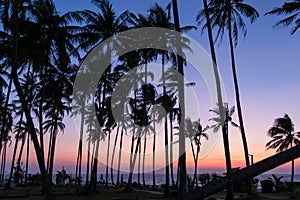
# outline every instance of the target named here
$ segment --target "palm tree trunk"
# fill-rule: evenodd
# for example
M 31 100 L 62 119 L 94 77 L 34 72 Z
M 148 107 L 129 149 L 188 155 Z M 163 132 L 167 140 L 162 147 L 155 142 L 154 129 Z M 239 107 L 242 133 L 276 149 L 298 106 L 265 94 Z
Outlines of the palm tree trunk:
M 130 174 L 127 182 L 127 186 L 130 191 L 132 188 L 131 184 L 132 178 L 133 171 L 132 172 L 131 170 L 133 170 L 134 167 L 133 165 L 134 149 L 134 145 L 135 128 L 133 129 L 133 133 L 131 141 L 131 148 L 130 159 Z M 138 145 L 137 148 L 138 150 Z
M 213 36 L 211 23 L 209 15 L 207 0 L 203 0 L 204 7 L 206 20 L 207 24 L 207 28 L 209 41 L 210 49 L 213 63 L 213 68 L 215 77 L 217 93 L 220 116 L 224 116 L 223 109 L 222 110 L 223 104 L 221 88 L 220 79 L 217 65 L 217 61 L 215 49 L 214 44 Z
M 157 189 L 156 188 L 156 184 L 155 169 L 155 159 L 156 143 L 156 128 L 155 123 L 157 123 L 153 120 L 153 131 L 154 129 L 153 138 L 153 143 L 152 154 L 153 170 L 153 178 L 152 176 L 153 180 L 153 190 Z M 153 111 L 153 119 L 154 119 L 155 119 L 155 114 Z
M 298 145 L 294 147 L 282 152 L 267 158 L 258 162 L 257 162 L 250 166 L 239 170 L 237 172 L 233 173 L 227 177 L 219 180 L 209 182 L 208 184 L 194 191 L 189 194 L 189 199 L 195 199 L 202 200 L 207 197 L 220 191 L 224 190 L 227 186 L 243 180 L 248 180 L 248 179 L 259 175 L 263 173 L 293 160 L 300 157 L 300 146 Z
M 98 156 L 99 148 L 100 138 L 98 138 L 96 144 L 96 145 L 93 163 L 91 174 L 91 178 L 88 190 L 87 190 L 88 192 L 93 191 L 95 191 L 97 186 L 97 174 L 98 160 Z
M 0 170 L 1 178 L 0 182 L 3 183 L 5 175 L 6 158 L 7 148 L 7 142 L 4 142 L 4 146 L 3 148 L 1 162 L 1 166 Z
M 50 182 L 53 182 L 52 177 L 53 179 L 53 170 L 54 160 L 55 150 L 56 142 L 57 134 L 57 130 L 55 127 L 54 130 L 52 141 L 51 149 L 50 162 L 49 172 Z
M 294 179 L 294 159 L 290 162 L 292 163 L 291 166 L 291 182 L 293 185 Z M 293 147 L 293 143 L 291 143 L 291 149 Z
M 291 183 L 295 182 L 294 181 L 294 160 L 292 160 L 292 164 L 291 175 Z
M 28 177 L 28 173 L 29 159 L 30 142 L 30 136 L 27 132 L 27 144 L 26 155 L 26 159 L 25 174 L 25 183 L 27 183 Z
M 120 139 L 119 148 L 120 148 L 119 151 L 118 165 L 117 180 L 117 185 L 119 185 L 120 181 L 120 169 L 121 157 L 122 153 L 123 139 L 124 129 L 124 125 L 123 123 L 122 127 Z
M 118 126 L 117 128 L 117 132 L 115 138 L 114 146 L 113 149 L 111 163 L 111 177 L 112 185 L 114 185 L 114 179 L 113 174 L 114 176 L 113 171 L 113 166 L 115 154 L 115 150 L 117 145 L 117 141 L 119 133 L 119 129 L 120 127 L 121 126 L 117 125 Z
M 140 173 L 141 159 L 141 144 L 140 142 L 138 149 L 139 147 L 138 154 L 138 184 L 140 187 Z
M 192 188 L 193 188 L 195 184 L 196 174 L 197 167 L 196 166 L 196 157 L 194 148 L 192 139 L 190 137 L 190 140 L 192 151 L 194 163 L 195 168 L 194 169 L 194 174 L 192 182 Z
M 13 171 L 15 162 L 16 155 L 18 144 L 19 139 L 17 135 L 16 138 L 16 140 L 13 152 L 12 160 L 11 165 L 10 172 L 7 184 L 6 183 L 6 188 L 10 188 L 11 186 L 11 180 L 13 175 Z
M 21 160 L 23 153 L 23 151 L 26 139 L 26 135 L 24 135 L 24 137 L 22 139 L 21 147 L 19 151 L 19 155 L 18 157 L 16 167 L 17 165 L 17 171 L 21 171 Z M 21 177 L 17 176 L 16 181 L 16 182 L 20 181 L 18 179 Z
M 146 186 L 145 175 L 145 164 L 146 150 L 147 138 L 147 134 L 145 134 L 144 142 L 143 157 L 142 172 L 143 184 L 144 188 Z
M 165 140 L 165 154 L 166 164 L 165 171 L 166 179 L 164 193 L 164 197 L 168 197 L 170 193 L 169 189 L 170 185 L 169 180 L 169 159 L 168 134 L 168 112 L 166 109 L 165 124 L 164 122 Z M 162 69 L 163 87 L 163 92 L 164 98 L 163 100 L 164 102 L 165 107 L 167 103 L 166 101 L 166 97 L 167 93 L 166 94 L 165 77 L 165 56 L 166 55 L 162 54 Z
M 10 97 L 12 85 L 12 76 L 10 76 L 9 84 L 7 93 L 5 102 L 3 114 L 2 119 L 3 119 L 3 123 L 1 127 L 0 138 L 0 152 L 1 154 L 2 147 L 2 143 L 4 138 L 3 138 L 5 133 L 4 133 L 6 125 L 6 119 L 8 107 L 8 105 Z
M 225 121 L 223 128 L 222 127 L 223 137 L 224 148 L 226 163 L 226 176 L 229 176 L 231 173 L 231 164 L 230 149 L 229 145 L 228 130 L 228 121 Z M 233 199 L 233 190 L 232 186 L 229 185 L 227 188 L 226 196 L 226 200 L 230 200 Z
M 141 142 L 141 137 L 138 137 L 138 138 L 135 151 L 134 154 L 132 163 L 129 176 L 127 184 L 124 190 L 124 191 L 128 192 L 126 191 L 132 191 L 132 180 L 134 168 L 138 152 L 139 146 Z
M 232 70 L 234 82 L 235 92 L 236 101 L 238 114 L 239 122 L 241 133 L 244 151 L 244 155 L 247 168 L 249 166 L 250 166 L 249 158 L 248 147 L 247 143 L 246 136 L 243 119 L 242 112 L 241 104 L 240 99 L 239 89 L 237 77 L 235 61 L 235 57 L 233 41 L 232 34 L 231 17 L 229 17 L 228 20 L 228 26 L 229 40 L 231 56 Z M 227 4 L 231 2 L 227 0 Z M 230 12 L 230 11 L 231 10 L 227 11 Z
M 47 164 L 47 172 L 49 175 L 50 168 L 49 170 L 50 166 L 51 151 L 52 147 L 53 135 L 53 129 L 51 126 L 50 130 L 50 134 L 48 147 L 48 151 Z
M 40 147 L 35 130 L 34 124 L 29 110 L 27 104 L 26 100 L 19 82 L 17 70 L 18 66 L 18 39 L 19 35 L 18 28 L 18 0 L 14 0 L 13 3 L 13 41 L 14 39 L 13 45 L 13 49 L 12 70 L 12 75 L 14 84 L 18 95 L 21 102 L 22 108 L 25 114 L 29 128 L 29 130 L 34 146 L 38 163 L 42 177 L 43 186 L 43 190 L 45 195 L 45 199 L 48 200 L 55 200 L 55 197 L 53 193 L 52 188 L 47 175 L 43 156 L 42 155 Z
M 185 200 L 187 197 L 187 180 L 186 161 L 185 142 L 184 127 L 185 126 L 180 123 L 183 122 L 184 124 L 185 118 L 185 101 L 184 96 L 185 98 L 184 89 L 184 82 L 183 78 L 184 76 L 183 61 L 181 57 L 179 55 L 181 54 L 181 50 L 179 47 L 177 55 L 177 61 L 178 71 L 180 74 L 178 78 L 178 87 L 180 112 L 181 120 L 180 118 L 179 139 L 179 158 L 180 174 L 179 189 L 180 199 Z M 172 0 L 173 12 L 174 17 L 175 29 L 178 32 L 180 32 L 179 14 L 178 9 L 177 0 Z
M 106 186 L 108 189 L 108 173 L 109 169 L 108 171 L 109 165 L 109 157 L 110 145 L 110 141 L 111 133 L 109 130 L 108 136 L 108 140 L 107 153 L 106 168 Z
M 19 135 L 16 135 L 16 141 L 13 153 L 12 162 L 9 176 L 8 181 L 6 185 L 6 188 L 10 188 L 11 186 L 11 181 L 13 173 L 14 163 L 16 155 L 17 148 L 19 139 Z M 19 130 L 21 127 L 21 123 L 23 119 L 23 113 L 22 111 L 20 118 Z M 20 164 L 19 159 L 18 160 L 17 168 L 19 164 Z M 24 141 L 24 137 L 23 139 L 22 146 L 23 146 Z M 20 158 L 21 156 L 21 151 L 19 157 Z M 23 149 L 23 148 L 24 147 L 20 148 Z
M 170 169 L 172 184 L 172 186 L 175 186 L 174 174 L 173 169 L 173 114 L 171 110 L 170 115 L 170 121 L 169 119 L 170 123 Z
M 91 139 L 92 138 L 88 137 L 88 147 L 87 156 L 87 160 L 86 175 L 86 180 L 85 187 L 87 188 L 89 184 L 89 174 L 90 160 L 90 149 Z
M 41 99 L 39 103 L 39 112 L 38 110 L 39 114 L 39 132 L 40 140 L 41 152 L 44 158 L 44 137 L 43 122 L 43 99 L 41 95 Z

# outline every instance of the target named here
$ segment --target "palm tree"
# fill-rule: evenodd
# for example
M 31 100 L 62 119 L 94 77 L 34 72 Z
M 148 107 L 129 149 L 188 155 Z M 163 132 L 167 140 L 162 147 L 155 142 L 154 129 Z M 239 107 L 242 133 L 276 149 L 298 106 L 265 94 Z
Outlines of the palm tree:
M 64 126 L 63 120 L 64 116 L 69 113 L 70 109 L 70 91 L 66 83 L 64 78 L 60 75 L 56 75 L 58 71 L 50 69 L 48 74 L 53 74 L 51 78 L 49 77 L 46 84 L 44 89 L 47 91 L 52 91 L 45 96 L 45 107 L 44 105 L 45 114 L 44 129 L 50 133 L 49 147 L 48 156 L 47 168 L 49 175 L 51 181 L 52 181 L 53 167 L 56 141 L 59 131 L 64 132 L 65 124 Z
M 221 112 L 220 112 L 218 108 L 216 108 L 209 111 L 213 112 L 217 116 L 212 118 L 211 117 L 210 122 L 211 120 L 217 123 L 209 127 L 212 128 L 214 132 L 218 132 L 220 128 L 222 128 L 224 148 L 226 164 L 226 175 L 228 176 L 230 175 L 232 170 L 231 165 L 230 149 L 229 140 L 229 133 L 228 124 L 230 121 L 233 126 L 239 126 L 234 122 L 232 120 L 232 115 L 234 112 L 235 108 L 233 106 L 229 111 L 228 104 L 224 102 Z M 233 191 L 232 186 L 228 186 L 227 188 L 226 199 L 233 199 Z M 225 113 L 225 118 L 223 122 L 223 116 L 219 113 L 224 113 Z
M 236 48 L 239 37 L 239 32 L 241 32 L 245 38 L 247 33 L 247 29 L 244 21 L 243 16 L 249 18 L 252 24 L 259 16 L 259 14 L 254 8 L 240 0 L 221 0 L 223 1 L 212 0 L 209 5 L 208 11 L 210 15 L 210 21 L 213 28 L 217 28 L 217 34 L 216 38 L 220 38 L 221 41 L 224 33 L 227 28 L 230 47 L 231 60 L 235 91 L 236 100 L 238 115 L 240 126 L 244 150 L 244 157 L 246 162 L 246 166 L 250 166 L 249 160 L 247 143 L 245 130 L 244 125 L 240 100 L 239 88 L 237 78 L 235 59 L 234 46 Z
M 186 138 L 187 136 L 190 140 L 194 161 L 195 166 L 194 167 L 194 175 L 192 183 L 193 188 L 195 184 L 196 181 L 196 186 L 198 186 L 197 180 L 197 176 L 198 160 L 200 151 L 201 143 L 201 138 L 204 137 L 207 141 L 208 139 L 208 134 L 204 132 L 209 128 L 208 126 L 203 129 L 201 124 L 200 123 L 200 119 L 197 121 L 193 121 L 189 118 L 188 117 L 185 121 L 185 130 Z M 196 151 L 195 153 L 195 148 L 196 146 Z M 195 147 L 194 146 L 195 143 Z
M 180 198 L 184 200 L 187 198 L 187 180 L 186 161 L 185 144 L 184 125 L 181 124 L 181 119 L 185 119 L 185 105 L 184 96 L 185 98 L 184 91 L 184 83 L 183 79 L 180 75 L 179 77 L 178 84 L 179 96 L 180 116 L 181 118 L 179 124 L 180 124 L 179 137 L 179 162 L 178 166 L 180 170 L 179 171 L 180 176 L 179 187 Z M 179 13 L 178 9 L 177 0 L 172 0 L 173 13 L 174 19 L 175 30 L 180 33 L 181 29 L 179 19 Z M 178 72 L 184 77 L 183 61 L 181 57 L 179 56 L 181 52 L 178 52 L 177 57 L 177 62 Z M 180 51 L 180 49 L 177 50 Z
M 275 26 L 279 26 L 286 27 L 292 25 L 290 24 L 294 24 L 294 26 L 291 32 L 292 35 L 299 29 L 300 25 L 300 20 L 299 16 L 300 12 L 300 0 L 293 0 L 293 1 L 282 3 L 284 4 L 280 7 L 277 7 L 270 11 L 265 14 L 266 15 L 271 15 L 269 14 L 276 15 L 288 15 L 290 16 L 286 17 L 275 24 Z
M 79 43 L 79 48 L 85 51 L 89 51 L 97 45 L 106 39 L 117 34 L 118 33 L 127 29 L 127 25 L 126 24 L 130 14 L 126 11 L 122 13 L 118 17 L 114 10 L 111 3 L 106 0 L 94 0 L 90 1 L 101 11 L 99 12 L 95 12 L 90 10 L 78 11 L 72 14 L 81 22 L 83 21 L 86 23 L 84 27 L 85 30 L 78 33 L 77 36 L 80 38 Z M 102 79 L 101 79 L 97 93 L 98 103 L 100 104 L 99 111 L 102 109 L 103 111 L 103 103 L 107 95 L 107 84 L 108 76 L 111 72 L 111 66 L 105 72 Z M 108 48 L 108 53 L 107 57 L 110 58 L 111 52 L 109 52 L 114 50 L 114 46 L 119 44 L 115 43 L 110 45 Z M 95 159 L 93 163 L 97 163 Z M 95 176 L 97 174 L 91 173 Z M 97 177 L 93 177 L 94 180 Z M 96 166 L 93 167 L 96 169 Z M 98 151 L 98 149 L 95 150 Z
M 141 143 L 141 138 L 144 136 L 153 132 L 153 128 L 151 124 L 149 113 L 151 107 L 154 103 L 156 94 L 156 90 L 154 86 L 153 85 L 148 83 L 149 84 L 142 85 L 138 90 L 134 91 L 134 97 L 136 98 L 130 98 L 129 104 L 131 112 L 131 116 L 133 121 L 132 127 L 134 136 L 132 140 L 137 139 L 136 147 L 134 152 L 133 153 L 133 148 L 134 142 L 132 142 L 131 149 L 132 157 L 131 155 L 130 164 L 130 172 L 126 187 L 125 187 L 124 191 L 131 191 L 132 189 L 132 178 L 135 164 L 140 143 Z
M 276 152 L 281 152 L 300 144 L 300 132 L 295 132 L 294 129 L 294 125 L 290 117 L 286 114 L 284 116 L 279 118 L 275 119 L 273 126 L 268 130 L 268 136 L 272 137 L 272 138 L 266 145 L 267 150 L 270 149 L 276 149 Z M 291 178 L 291 182 L 293 183 L 294 177 L 294 160 L 292 160 Z
M 16 135 L 15 136 L 15 144 L 13 153 L 12 160 L 9 177 L 6 185 L 6 189 L 11 187 L 11 181 L 13 174 L 13 170 L 14 168 L 16 172 L 20 170 L 20 166 L 22 154 L 25 142 L 26 136 L 28 133 L 28 127 L 27 123 L 23 120 L 24 113 L 21 106 L 20 105 L 20 101 L 18 100 L 13 100 L 13 104 L 16 110 L 17 108 L 16 116 L 20 116 L 20 120 L 18 122 L 15 126 L 14 131 Z M 24 78 L 20 78 L 22 89 L 26 95 L 26 101 L 27 101 L 29 105 L 29 109 L 31 110 L 34 94 L 35 80 L 33 76 L 33 73 L 30 73 L 30 67 L 29 67 L 26 75 L 24 75 Z M 18 143 L 21 138 L 22 142 L 18 158 L 15 166 L 16 151 L 18 146 Z M 15 177 L 15 182 L 17 185 L 18 181 L 18 177 L 19 176 Z

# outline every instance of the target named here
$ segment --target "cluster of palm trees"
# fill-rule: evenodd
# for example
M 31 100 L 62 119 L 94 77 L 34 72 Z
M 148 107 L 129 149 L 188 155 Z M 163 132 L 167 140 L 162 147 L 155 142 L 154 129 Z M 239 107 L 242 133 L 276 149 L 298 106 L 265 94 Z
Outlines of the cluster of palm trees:
M 94 91 L 87 85 L 82 85 L 75 97 L 71 95 L 79 63 L 99 44 L 109 38 L 129 29 L 143 27 L 160 27 L 175 30 L 179 32 L 187 31 L 196 28 L 192 26 L 180 27 L 179 12 L 176 0 L 164 7 L 157 4 L 150 8 L 147 14 L 134 14 L 126 10 L 119 15 L 115 12 L 111 3 L 106 0 L 90 0 L 96 7 L 97 11 L 87 10 L 69 12 L 62 15 L 58 12 L 52 0 L 0 0 L 1 29 L 0 34 L 0 152 L 1 161 L 0 172 L 0 182 L 3 182 L 6 162 L 6 152 L 14 136 L 15 140 L 9 178 L 6 186 L 10 187 L 13 174 L 22 170 L 22 157 L 26 143 L 25 182 L 28 175 L 28 162 L 30 142 L 33 144 L 43 180 L 44 192 L 47 199 L 54 199 L 51 188 L 56 144 L 59 134 L 64 132 L 65 126 L 63 121 L 67 116 L 80 115 L 80 133 L 76 163 L 76 185 L 80 186 L 82 181 L 83 141 L 87 137 L 86 191 L 95 190 L 97 185 L 97 175 L 100 141 L 107 140 L 106 175 L 106 184 L 108 184 L 108 175 L 110 170 L 112 183 L 113 177 L 114 156 L 118 156 L 116 185 L 120 183 L 122 153 L 115 148 L 123 149 L 123 134 L 132 133 L 130 161 L 130 173 L 126 190 L 130 190 L 136 159 L 138 159 L 138 172 L 141 166 L 144 173 L 146 148 L 148 144 L 147 136 L 153 133 L 153 185 L 155 189 L 155 165 L 156 131 L 157 123 L 162 123 L 164 128 L 166 179 L 165 196 L 169 195 L 170 177 L 173 185 L 178 185 L 183 200 L 186 196 L 187 190 L 185 139 L 189 137 L 195 166 L 193 182 L 197 184 L 197 169 L 202 137 L 208 139 L 207 128 L 203 128 L 200 122 L 185 118 L 184 85 L 183 79 L 174 76 L 173 70 L 177 70 L 184 78 L 184 69 L 185 59 L 171 52 L 150 49 L 133 51 L 121 56 L 116 63 L 112 62 L 105 70 Z M 233 78 L 235 87 L 236 105 L 244 150 L 246 166 L 249 166 L 248 150 L 239 92 L 234 49 L 241 33 L 245 38 L 247 31 L 244 18 L 248 18 L 252 24 L 259 16 L 258 12 L 242 0 L 203 0 L 204 7 L 198 14 L 196 20 L 207 31 L 214 69 L 218 100 L 217 108 L 212 111 L 217 115 L 214 119 L 217 124 L 214 129 L 221 128 L 223 135 L 227 174 L 231 174 L 230 147 L 228 137 L 228 124 L 234 109 L 229 110 L 227 104 L 223 103 L 214 42 L 223 40 L 224 33 L 228 33 Z M 300 25 L 298 17 L 300 6 L 300 2 L 296 0 L 271 11 L 266 14 L 293 14 L 276 25 L 290 25 L 294 20 L 296 25 L 292 32 L 296 32 Z M 119 82 L 130 70 L 136 70 L 136 74 L 140 74 L 139 79 L 133 80 L 136 85 L 134 92 L 131 87 L 126 88 L 127 99 L 121 99 L 116 104 L 112 100 L 113 92 Z M 147 71 L 149 62 L 161 60 L 162 71 L 161 84 L 158 86 L 151 84 L 152 73 Z M 178 127 L 179 152 L 177 180 L 175 182 L 173 147 L 175 143 L 173 129 L 182 122 L 186 125 Z M 154 104 L 160 104 L 165 110 L 164 114 L 155 112 L 153 108 Z M 112 112 L 113 107 L 117 109 L 122 120 L 116 120 Z M 232 188 L 227 188 L 227 199 L 233 199 Z M 119 43 L 110 44 L 107 52 L 113 51 Z M 44 140 L 46 134 L 50 135 L 46 152 Z M 269 134 L 275 139 L 280 136 L 270 129 Z M 115 133 L 114 146 L 110 146 L 111 135 Z M 274 141 L 267 144 L 271 148 L 278 148 L 273 145 Z M 126 123 L 128 118 L 133 119 L 133 124 Z M 143 64 L 143 71 L 135 67 Z M 76 106 L 71 107 L 72 100 L 76 102 Z M 168 62 L 173 68 L 164 67 Z M 145 186 L 145 177 L 143 172 L 143 183 Z M 97 116 L 97 122 L 93 119 Z

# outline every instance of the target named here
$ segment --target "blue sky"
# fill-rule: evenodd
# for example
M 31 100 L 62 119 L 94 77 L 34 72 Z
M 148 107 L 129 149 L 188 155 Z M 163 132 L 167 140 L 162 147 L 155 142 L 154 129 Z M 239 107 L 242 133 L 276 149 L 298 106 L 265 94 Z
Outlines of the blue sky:
M 269 11 L 273 8 L 281 5 L 285 1 L 279 0 L 266 1 L 250 0 L 246 2 L 256 8 L 260 14 L 260 18 L 253 24 L 247 23 L 248 33 L 245 41 L 241 38 L 236 49 L 236 61 L 244 118 L 249 146 L 249 151 L 254 154 L 254 160 L 256 161 L 266 157 L 275 152 L 271 151 L 266 152 L 264 146 L 269 138 L 266 135 L 267 130 L 272 124 L 274 119 L 288 113 L 295 123 L 296 130 L 300 130 L 300 108 L 299 104 L 300 94 L 300 60 L 299 53 L 300 51 L 299 38 L 300 31 L 292 36 L 290 34 L 291 28 L 275 28 L 271 27 L 281 18 L 274 16 L 264 16 L 265 12 Z M 235 105 L 234 93 L 228 44 L 226 35 L 224 35 L 223 43 L 217 47 L 217 55 L 220 72 L 225 85 L 229 105 Z M 113 6 L 118 14 L 126 10 L 136 13 L 145 13 L 156 2 L 163 6 L 171 1 L 159 0 L 156 1 L 152 0 L 145 1 L 137 0 L 112 0 Z M 178 0 L 181 25 L 196 25 L 195 18 L 197 13 L 202 7 L 202 0 L 190 0 L 188 1 Z M 88 9 L 96 9 L 88 0 L 55 0 L 58 11 L 62 13 L 69 11 Z M 230 140 L 233 147 L 232 154 L 233 163 L 239 164 L 243 157 L 240 138 L 237 131 L 233 129 Z M 208 41 L 206 34 L 201 35 L 201 30 L 188 32 L 187 35 L 198 41 L 209 52 Z M 223 156 L 223 150 L 220 140 L 211 157 L 216 159 Z M 67 141 L 62 138 L 67 138 L 67 130 L 65 135 L 60 136 L 59 141 Z M 57 148 L 65 148 L 58 143 Z M 196 89 L 201 89 L 201 86 L 196 86 Z M 77 142 L 71 145 L 76 147 Z M 233 120 L 237 121 L 236 115 Z M 193 75 L 188 75 L 192 79 Z M 190 72 L 187 68 L 187 74 Z M 284 172 L 282 168 L 280 172 Z M 209 108 L 204 108 L 208 111 Z

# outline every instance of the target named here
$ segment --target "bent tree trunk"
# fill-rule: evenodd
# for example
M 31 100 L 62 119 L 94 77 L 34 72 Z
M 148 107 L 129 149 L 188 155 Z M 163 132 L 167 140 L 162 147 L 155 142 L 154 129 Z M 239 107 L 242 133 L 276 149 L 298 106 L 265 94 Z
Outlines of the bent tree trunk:
M 213 181 L 209 183 L 203 187 L 190 193 L 189 198 L 190 199 L 195 199 L 200 200 L 205 198 L 215 193 L 223 190 L 237 181 L 246 180 L 252 177 L 254 177 L 263 173 L 269 170 L 273 169 L 277 167 L 293 160 L 300 157 L 300 145 L 299 145 L 277 154 L 267 158 L 252 165 L 248 167 L 242 169 L 234 173 L 230 174 L 230 175 L 219 180 Z
M 41 150 L 36 133 L 32 117 L 30 112 L 28 108 L 28 106 L 20 84 L 17 71 L 18 65 L 18 53 L 17 55 L 18 49 L 18 2 L 19 1 L 15 0 L 13 2 L 13 52 L 12 67 L 12 71 L 11 75 L 19 98 L 21 102 L 22 108 L 26 117 L 29 129 L 29 132 L 31 136 L 35 150 L 37 159 L 42 177 L 43 186 L 43 190 L 45 195 L 45 199 L 48 200 L 55 200 L 55 196 L 54 196 L 50 182 L 47 175 L 43 156 L 42 155 Z

